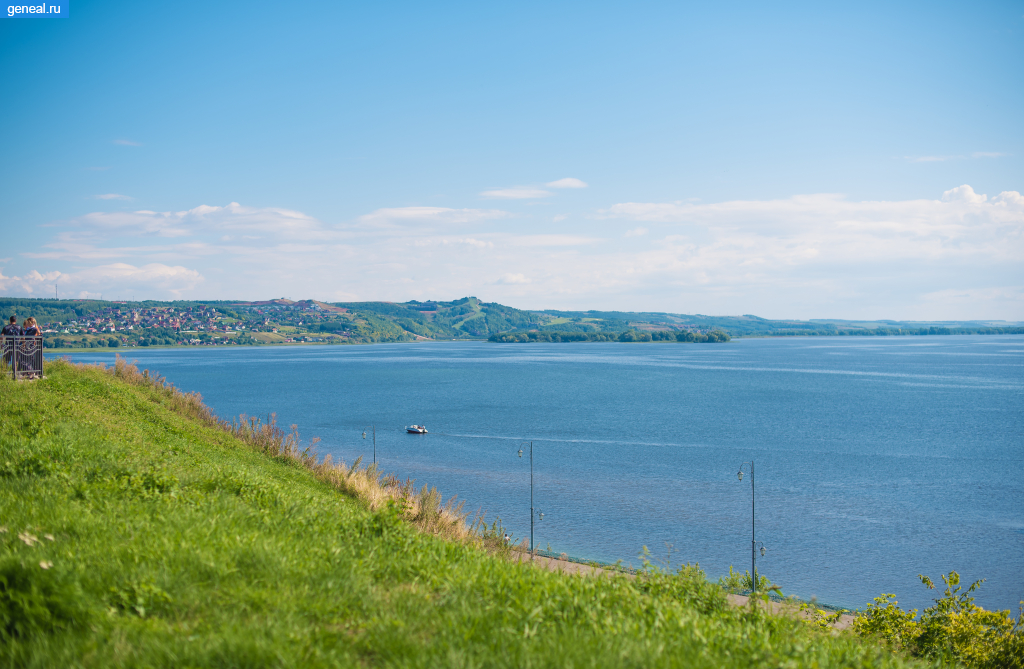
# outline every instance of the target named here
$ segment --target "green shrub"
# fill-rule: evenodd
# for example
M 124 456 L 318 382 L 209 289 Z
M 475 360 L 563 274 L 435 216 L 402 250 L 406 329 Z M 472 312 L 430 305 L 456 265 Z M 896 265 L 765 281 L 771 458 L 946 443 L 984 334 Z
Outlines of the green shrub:
M 874 599 L 863 613 L 855 618 L 853 625 L 855 631 L 862 636 L 872 636 L 882 639 L 895 649 L 901 650 L 913 647 L 920 633 L 919 625 L 915 620 L 918 610 L 906 612 L 899 608 L 894 594 L 886 593 Z
M 753 581 L 750 572 L 746 571 L 742 573 L 734 570 L 730 564 L 728 576 L 719 577 L 718 585 L 728 591 L 733 592 L 752 591 Z M 758 585 L 757 590 L 760 592 L 765 592 L 772 589 L 773 585 L 767 577 L 762 574 L 758 574 Z
M 958 572 L 940 576 L 946 587 L 942 597 L 934 600 L 935 604 L 922 612 L 916 621 L 917 609 L 907 612 L 899 608 L 893 594 L 884 594 L 869 604 L 866 611 L 854 620 L 853 629 L 857 634 L 881 639 L 894 649 L 907 651 L 913 656 L 939 660 L 946 664 L 960 664 L 981 669 L 1022 669 L 1024 662 L 1024 612 L 1015 622 L 1009 611 L 987 611 L 975 605 L 971 595 L 984 581 L 975 581 L 964 592 Z M 936 586 L 928 576 L 918 575 L 923 584 L 931 590 Z

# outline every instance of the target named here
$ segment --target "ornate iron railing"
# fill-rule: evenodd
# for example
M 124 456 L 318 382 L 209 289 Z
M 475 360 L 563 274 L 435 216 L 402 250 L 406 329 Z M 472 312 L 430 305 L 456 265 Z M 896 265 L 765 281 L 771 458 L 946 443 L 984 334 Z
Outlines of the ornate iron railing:
M 0 348 L 4 365 L 9 369 L 11 376 L 15 379 L 38 378 L 42 377 L 43 371 L 43 338 L 38 336 L 4 335 L 0 337 Z

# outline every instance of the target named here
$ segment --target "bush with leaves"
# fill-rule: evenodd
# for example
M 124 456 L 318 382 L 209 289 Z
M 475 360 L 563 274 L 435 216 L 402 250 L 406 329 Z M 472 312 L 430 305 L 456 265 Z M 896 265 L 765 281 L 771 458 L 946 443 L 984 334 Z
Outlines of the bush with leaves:
M 719 577 L 718 585 L 730 592 L 741 592 L 752 591 L 753 580 L 749 571 L 742 572 L 734 571 L 732 565 L 729 566 L 729 575 Z M 764 592 L 771 590 L 775 587 L 766 576 L 762 574 L 758 574 L 757 581 L 757 591 Z
M 958 664 L 985 669 L 1024 669 L 1024 612 L 1014 621 L 1009 611 L 988 611 L 976 605 L 971 595 L 984 581 L 973 582 L 964 592 L 958 572 L 951 571 L 949 575 L 941 575 L 945 588 L 943 597 L 934 600 L 935 605 L 924 610 L 918 620 L 916 609 L 907 612 L 898 607 L 894 594 L 884 594 L 869 604 L 866 611 L 854 620 L 853 629 L 858 635 L 879 638 L 895 649 L 903 650 L 914 656 L 940 660 L 946 664 Z M 923 584 L 931 590 L 936 587 L 928 576 L 918 575 Z

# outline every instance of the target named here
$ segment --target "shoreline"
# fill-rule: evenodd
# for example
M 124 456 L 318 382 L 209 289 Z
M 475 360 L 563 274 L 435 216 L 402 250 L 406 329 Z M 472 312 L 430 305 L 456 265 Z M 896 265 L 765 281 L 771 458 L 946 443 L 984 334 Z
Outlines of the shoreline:
M 164 345 L 105 348 L 43 348 L 44 355 L 76 353 L 112 353 L 117 354 L 133 350 L 200 350 L 224 348 L 252 349 L 263 348 L 308 347 L 324 346 L 337 347 L 380 345 L 401 345 L 460 342 L 465 343 L 474 342 L 508 344 L 601 344 L 650 345 L 704 343 L 730 343 L 719 342 L 635 341 L 631 342 L 615 341 L 562 341 L 490 342 L 487 338 L 444 339 L 421 339 L 409 341 L 332 343 L 326 342 L 284 342 L 271 344 L 239 345 L 208 345 L 190 346 Z M 787 340 L 819 338 L 826 339 L 874 339 L 879 338 L 889 340 L 914 337 L 967 337 L 971 336 L 986 337 L 1006 336 L 1011 337 L 1024 337 L 1024 333 L 950 333 L 946 334 L 855 335 L 849 334 L 826 335 L 822 334 L 794 335 L 733 335 L 730 340 L 765 339 Z
M 634 574 L 640 571 L 636 568 L 582 558 L 540 549 L 535 549 L 533 553 L 536 559 L 541 560 L 545 567 L 552 571 L 564 570 L 568 566 L 571 573 L 588 574 L 609 572 L 616 573 Z M 855 609 L 826 603 L 817 600 L 809 601 L 793 595 L 783 596 L 769 592 L 769 598 L 773 604 L 773 613 L 776 605 L 795 604 L 804 604 L 833 613 L 843 612 L 843 618 L 849 618 L 843 628 L 849 625 L 855 615 L 865 610 L 860 608 Z M 745 605 L 752 591 L 746 590 L 732 591 L 725 589 L 729 598 L 740 598 Z M 524 562 L 531 551 L 513 548 L 513 552 L 517 554 L 520 562 Z

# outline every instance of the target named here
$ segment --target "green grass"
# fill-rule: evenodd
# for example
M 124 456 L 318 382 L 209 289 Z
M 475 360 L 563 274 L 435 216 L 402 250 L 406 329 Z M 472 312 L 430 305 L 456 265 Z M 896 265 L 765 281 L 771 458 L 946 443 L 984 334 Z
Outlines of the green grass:
M 104 370 L 51 363 L 44 380 L 31 383 L 0 380 L 0 548 L 0 662 L 3 666 L 292 667 L 345 666 L 475 667 L 802 667 L 905 666 L 907 661 L 855 638 L 824 633 L 791 619 L 727 605 L 723 592 L 694 567 L 672 574 L 642 573 L 636 577 L 569 577 L 511 563 L 473 541 L 445 539 L 416 529 L 393 503 L 371 511 L 369 502 L 345 495 L 296 457 L 273 457 L 252 447 L 155 387 L 125 383 Z

